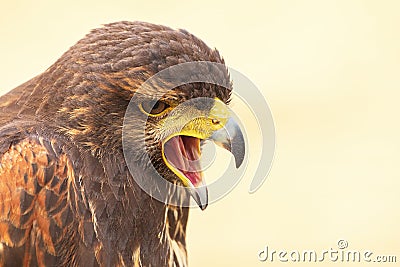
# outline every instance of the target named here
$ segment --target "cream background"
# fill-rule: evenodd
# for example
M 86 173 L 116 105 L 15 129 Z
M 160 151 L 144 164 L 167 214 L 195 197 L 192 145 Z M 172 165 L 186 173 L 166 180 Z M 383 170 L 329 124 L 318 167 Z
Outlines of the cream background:
M 399 204 L 400 200 L 399 136 L 400 58 L 400 1 L 252 1 L 109 1 L 35 1 L 17 0 L 0 2 L 0 92 L 4 93 L 45 70 L 65 51 L 91 29 L 105 23 L 121 20 L 141 20 L 186 29 L 220 50 L 228 65 L 247 75 L 262 91 L 269 103 L 276 123 L 277 143 L 276 157 L 270 175 L 260 190 L 252 195 L 247 193 L 254 164 L 250 166 L 248 174 L 232 193 L 203 212 L 193 208 L 190 218 L 188 234 L 189 259 L 192 267 L 209 266 L 283 266 L 282 262 L 258 262 L 256 253 L 266 245 L 273 249 L 298 250 L 309 249 L 322 250 L 336 247 L 337 239 L 347 239 L 350 249 L 369 249 L 377 254 L 395 255 L 400 262 Z M 252 161 L 257 162 L 257 132 L 251 134 Z M 326 261 L 321 266 L 347 266 L 343 263 L 330 263 Z M 366 264 L 348 264 L 361 267 Z M 293 266 L 310 266 L 297 263 Z

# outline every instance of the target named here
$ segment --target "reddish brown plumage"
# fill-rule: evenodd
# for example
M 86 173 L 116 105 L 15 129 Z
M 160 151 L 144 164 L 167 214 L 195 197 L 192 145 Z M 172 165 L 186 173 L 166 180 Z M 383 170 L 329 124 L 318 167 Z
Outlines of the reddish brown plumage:
M 51 155 L 39 140 L 26 139 L 11 146 L 1 157 L 0 166 L 0 235 L 4 244 L 8 247 L 20 247 L 24 248 L 21 252 L 24 256 L 19 259 L 26 265 L 30 265 L 32 259 L 31 254 L 35 253 L 39 265 L 44 264 L 46 254 L 55 255 L 55 247 L 62 237 L 71 221 L 66 221 L 70 211 L 66 201 L 68 188 L 71 184 L 69 180 L 74 176 L 71 164 L 64 153 L 56 160 L 55 155 Z M 28 245 L 30 236 L 36 234 L 41 235 L 41 240 L 35 240 L 32 248 Z M 61 229 L 55 236 L 49 227 Z

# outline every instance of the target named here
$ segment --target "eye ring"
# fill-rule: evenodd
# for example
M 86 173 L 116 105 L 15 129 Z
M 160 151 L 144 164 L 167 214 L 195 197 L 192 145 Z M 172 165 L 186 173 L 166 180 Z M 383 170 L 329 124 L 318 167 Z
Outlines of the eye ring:
M 170 106 L 166 103 L 162 101 L 158 100 L 160 101 L 148 100 L 150 101 L 144 101 L 139 104 L 139 107 L 144 114 L 151 116 L 159 116 L 165 112 Z

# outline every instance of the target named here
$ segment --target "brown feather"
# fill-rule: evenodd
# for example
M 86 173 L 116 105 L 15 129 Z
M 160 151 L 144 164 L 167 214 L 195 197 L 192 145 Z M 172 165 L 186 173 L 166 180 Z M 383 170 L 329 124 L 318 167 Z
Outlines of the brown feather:
M 152 198 L 141 190 L 128 170 L 122 150 L 122 124 L 126 108 L 134 93 L 144 81 L 159 71 L 179 63 L 195 61 L 208 61 L 224 63 L 218 52 L 210 48 L 199 39 L 183 30 L 176 30 L 163 26 L 140 22 L 117 22 L 94 30 L 70 49 L 45 72 L 11 91 L 0 98 L 0 266 L 187 266 L 185 233 L 188 216 L 188 208 L 169 206 Z M 161 87 L 147 91 L 142 97 L 149 98 L 160 96 L 181 101 L 197 97 L 217 97 L 227 103 L 230 97 L 230 78 L 226 68 L 215 75 L 227 85 L 228 89 L 213 85 L 200 83 L 185 85 L 168 92 Z M 151 182 L 151 174 L 140 159 L 144 151 L 133 148 L 132 158 L 138 165 L 137 178 Z M 158 170 L 166 177 L 173 177 L 173 173 L 161 164 L 159 147 L 152 142 L 152 156 Z M 176 193 L 171 185 L 169 196 L 186 205 L 189 200 L 188 195 Z M 143 141 L 133 133 L 130 137 L 137 143 Z M 134 123 L 144 119 L 139 116 L 131 119 Z M 154 136 L 149 136 L 149 140 L 156 142 Z

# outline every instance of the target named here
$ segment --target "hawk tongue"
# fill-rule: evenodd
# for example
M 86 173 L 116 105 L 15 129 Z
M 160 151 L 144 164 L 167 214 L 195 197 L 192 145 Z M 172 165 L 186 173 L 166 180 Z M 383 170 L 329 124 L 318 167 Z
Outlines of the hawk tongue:
M 166 142 L 164 146 L 164 153 L 165 157 L 170 164 L 175 168 L 181 172 L 185 177 L 189 179 L 191 183 L 195 186 L 201 185 L 202 178 L 202 174 L 200 164 L 200 139 L 194 137 L 188 136 L 175 136 Z

